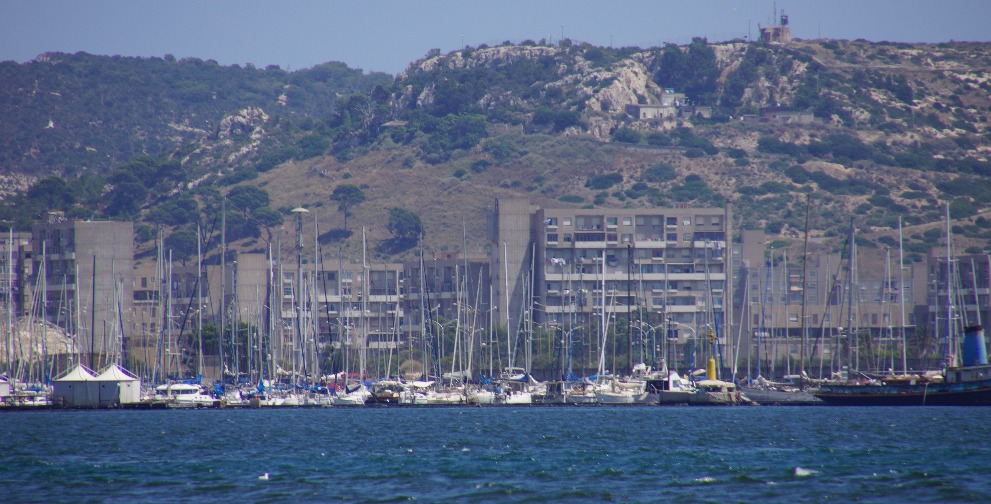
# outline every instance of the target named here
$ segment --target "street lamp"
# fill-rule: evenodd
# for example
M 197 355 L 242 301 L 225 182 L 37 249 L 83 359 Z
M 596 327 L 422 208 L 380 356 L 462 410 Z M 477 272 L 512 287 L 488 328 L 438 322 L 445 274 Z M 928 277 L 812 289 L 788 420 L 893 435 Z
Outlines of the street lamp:
M 672 317 L 668 317 L 667 320 L 668 325 L 680 326 L 690 331 L 692 336 L 693 344 L 693 352 L 692 367 L 694 367 L 694 360 L 695 352 L 694 347 L 697 347 L 697 341 L 695 328 L 685 324 L 673 321 Z M 689 371 L 691 372 L 691 368 Z
M 656 327 L 643 320 L 636 321 L 640 325 L 641 339 L 641 348 L 648 343 L 648 339 L 652 340 L 651 341 L 650 347 L 651 351 L 651 363 L 652 367 L 656 366 L 656 348 L 652 341 L 656 339 Z M 643 329 L 645 325 L 648 329 L 647 335 L 655 334 L 655 338 L 644 338 Z

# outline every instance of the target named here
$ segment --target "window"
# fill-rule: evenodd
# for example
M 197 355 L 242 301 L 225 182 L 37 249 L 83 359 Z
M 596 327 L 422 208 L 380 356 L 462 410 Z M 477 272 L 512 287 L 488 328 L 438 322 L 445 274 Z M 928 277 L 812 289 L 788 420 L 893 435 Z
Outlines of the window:
M 666 224 L 669 226 L 676 226 L 677 224 L 677 218 L 675 217 L 668 217 L 666 220 Z
M 705 224 L 705 216 L 696 216 L 695 218 L 695 222 L 696 226 L 704 226 Z
M 558 223 L 558 219 L 553 217 L 551 218 L 546 218 L 545 220 L 545 224 L 549 227 L 557 227 Z
M 624 226 L 628 226 L 632 225 L 632 217 L 623 217 L 623 218 L 622 222 Z
M 621 235 L 622 241 L 622 243 L 628 243 L 632 242 L 632 234 L 628 233 L 625 233 Z
M 720 216 L 711 216 L 710 220 L 710 224 L 713 226 L 718 226 L 720 223 Z
M 796 323 L 798 322 L 798 315 L 796 314 L 789 314 L 788 318 L 789 320 L 789 322 Z
M 667 233 L 666 238 L 667 241 L 677 241 L 677 233 Z
M 548 233 L 546 236 L 546 241 L 556 243 L 558 240 L 558 234 L 556 233 Z
M 563 241 L 567 243 L 573 242 L 572 241 L 572 237 L 570 233 L 567 233 L 563 235 Z
M 617 226 L 618 222 L 618 218 L 616 217 L 606 217 L 606 222 L 607 226 L 614 228 Z
M 689 242 L 691 241 L 692 235 L 691 233 L 684 233 L 682 236 L 682 241 Z
M 607 234 L 607 242 L 617 242 L 618 235 L 615 233 L 611 233 Z
M 683 219 L 683 226 L 688 227 L 686 226 L 691 226 L 691 218 L 687 217 Z
M 142 277 L 141 280 L 141 287 L 143 288 L 147 288 L 147 283 L 148 285 L 147 278 L 148 277 Z
M 562 224 L 565 226 L 571 226 L 572 224 L 572 220 L 570 217 L 566 217 L 562 219 Z
M 645 224 L 645 218 L 642 216 L 637 216 L 636 219 L 636 223 L 639 227 L 640 226 Z

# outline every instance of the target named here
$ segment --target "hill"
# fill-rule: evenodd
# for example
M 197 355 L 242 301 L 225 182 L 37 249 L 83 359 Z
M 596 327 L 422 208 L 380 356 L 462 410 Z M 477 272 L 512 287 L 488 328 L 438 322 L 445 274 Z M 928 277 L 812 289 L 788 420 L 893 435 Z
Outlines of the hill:
M 739 228 L 762 228 L 784 241 L 798 236 L 803 227 L 805 192 L 814 190 L 812 234 L 838 248 L 853 217 L 862 246 L 892 245 L 899 215 L 906 221 L 909 251 L 918 255 L 937 242 L 945 203 L 951 206 L 959 248 L 978 252 L 991 248 L 991 170 L 987 116 L 991 113 L 991 44 L 964 43 L 921 45 L 842 41 L 794 41 L 788 45 L 712 44 L 698 38 L 686 47 L 608 49 L 565 41 L 552 47 L 539 41 L 428 54 L 390 82 L 337 66 L 332 73 L 351 84 L 334 86 L 312 76 L 320 68 L 299 72 L 216 67 L 204 72 L 225 85 L 217 96 L 179 94 L 156 109 L 132 96 L 122 116 L 94 108 L 94 96 L 77 102 L 70 115 L 79 124 L 99 123 L 90 141 L 60 139 L 59 156 L 43 156 L 45 127 L 6 141 L 0 149 L 6 173 L 29 173 L 34 188 L 6 198 L 4 219 L 26 224 L 23 208 L 61 207 L 77 215 L 135 219 L 146 224 L 138 234 L 148 243 L 153 225 L 188 233 L 196 221 L 210 228 L 225 194 L 237 214 L 227 233 L 246 250 L 262 249 L 270 233 L 287 232 L 289 209 L 305 205 L 317 215 L 323 243 L 330 245 L 365 225 L 372 245 L 388 240 L 388 208 L 405 208 L 422 217 L 426 248 L 436 252 L 461 250 L 465 229 L 471 252 L 487 247 L 488 214 L 495 196 L 525 194 L 543 205 L 614 207 L 732 204 Z M 38 99 L 24 100 L 32 79 L 59 82 L 44 72 L 90 77 L 89 89 L 107 85 L 118 72 L 87 70 L 86 59 L 114 68 L 114 58 L 58 55 L 51 60 L 72 60 L 73 72 L 47 61 L 0 65 L 0 77 L 20 82 L 19 123 L 47 123 L 52 111 Z M 344 183 L 359 188 L 366 200 L 350 207 L 347 233 L 332 191 Z M 659 106 L 671 92 L 680 99 L 676 116 L 641 121 L 630 106 Z M 201 62 L 127 60 L 131 73 L 142 76 L 173 66 L 210 67 Z M 113 142 L 129 146 L 131 157 L 91 166 L 85 162 Z M 360 253 L 360 238 L 342 241 L 352 258 Z M 61 94 L 67 89 L 38 87 L 38 91 Z M 218 81 L 202 83 L 210 91 Z

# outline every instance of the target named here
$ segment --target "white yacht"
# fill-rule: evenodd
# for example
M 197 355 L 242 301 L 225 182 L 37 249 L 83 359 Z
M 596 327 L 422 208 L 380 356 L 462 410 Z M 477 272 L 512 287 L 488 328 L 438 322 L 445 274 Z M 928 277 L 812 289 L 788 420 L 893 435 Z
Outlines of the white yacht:
M 207 393 L 204 388 L 200 385 L 184 383 L 177 383 L 175 384 L 167 384 L 156 386 L 156 399 L 165 400 L 170 406 L 177 407 L 211 407 L 216 405 L 220 402 L 215 398 Z

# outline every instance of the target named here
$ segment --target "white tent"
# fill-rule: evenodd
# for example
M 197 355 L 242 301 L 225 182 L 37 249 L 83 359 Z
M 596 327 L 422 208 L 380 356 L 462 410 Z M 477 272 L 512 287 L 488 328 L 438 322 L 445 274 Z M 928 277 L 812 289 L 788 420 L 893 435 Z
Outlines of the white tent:
M 140 402 L 140 380 L 134 375 L 116 364 L 112 364 L 93 380 L 99 382 L 99 406 L 110 406 Z
M 100 403 L 100 383 L 96 381 L 96 377 L 86 368 L 81 363 L 60 377 L 53 381 L 53 400 L 55 404 L 71 407 L 98 407 Z

